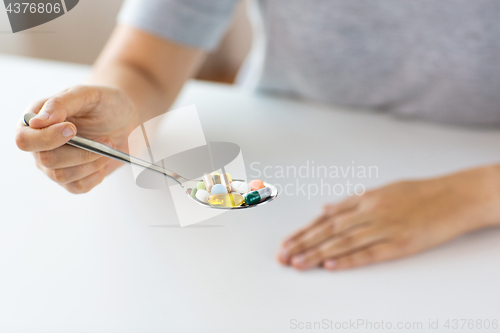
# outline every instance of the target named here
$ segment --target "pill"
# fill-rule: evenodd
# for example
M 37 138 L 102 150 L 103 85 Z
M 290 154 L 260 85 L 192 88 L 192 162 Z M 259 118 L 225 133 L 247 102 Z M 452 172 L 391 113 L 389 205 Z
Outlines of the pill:
M 228 208 L 240 206 L 244 203 L 244 199 L 242 195 L 241 194 L 233 193 L 227 193 L 225 194 L 215 194 L 211 195 L 208 199 L 208 203 L 212 206 L 219 207 L 228 207 Z
M 226 192 L 229 193 L 231 192 L 231 186 L 229 178 L 230 178 L 230 175 L 226 174 L 223 174 L 219 177 L 221 177 L 221 184 L 226 188 Z
M 221 184 L 221 178 L 220 174 L 216 173 L 212 173 L 212 177 L 213 177 L 214 184 Z
M 205 187 L 206 191 L 210 192 L 212 187 L 213 187 L 214 183 L 212 176 L 213 175 L 206 173 L 208 174 L 204 174 L 203 179 L 203 180 Z
M 198 190 L 198 188 L 193 188 L 190 193 L 191 197 L 196 198 L 196 193 Z
M 259 190 L 260 189 L 265 187 L 265 186 L 262 180 L 259 180 L 257 179 L 250 182 L 249 183 L 249 184 L 251 191 Z
M 250 192 L 250 187 L 247 183 L 239 181 L 235 181 L 231 183 L 231 188 L 232 192 L 245 193 Z
M 269 187 L 265 187 L 258 190 L 254 191 L 253 191 L 244 195 L 244 199 L 246 204 L 251 205 L 256 204 L 267 198 L 271 195 L 271 190 Z
M 220 177 L 220 173 L 216 172 L 212 172 L 212 175 L 219 175 Z
M 201 181 L 197 184 L 196 189 L 200 190 L 201 189 L 206 190 L 206 187 L 204 182 L 202 181 Z
M 207 203 L 209 198 L 211 194 L 208 191 L 204 190 L 197 190 L 195 197 L 202 202 Z
M 232 182 L 232 176 L 228 173 L 224 174 L 226 175 L 230 183 Z
M 211 192 L 211 194 L 221 194 L 228 193 L 228 192 L 225 186 L 221 184 L 216 184 L 212 187 Z

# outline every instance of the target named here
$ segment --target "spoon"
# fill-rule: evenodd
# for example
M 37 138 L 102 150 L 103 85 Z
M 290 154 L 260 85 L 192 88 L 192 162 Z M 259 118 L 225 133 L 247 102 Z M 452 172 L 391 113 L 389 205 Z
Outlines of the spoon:
M 69 145 L 95 153 L 107 157 L 123 162 L 136 165 L 162 174 L 176 181 L 184 190 L 186 194 L 193 200 L 199 204 L 208 207 L 216 209 L 239 209 L 252 208 L 264 204 L 273 200 L 277 197 L 278 193 L 277 189 L 274 185 L 264 182 L 264 186 L 271 188 L 271 195 L 266 199 L 254 205 L 246 205 L 231 207 L 227 207 L 211 206 L 207 203 L 202 202 L 194 198 L 190 194 L 191 190 L 202 180 L 190 180 L 185 178 L 174 172 L 125 153 L 89 139 L 76 135 L 66 143 Z M 23 116 L 23 121 L 26 126 L 28 126 L 31 119 L 37 115 L 33 113 L 28 113 Z M 235 179 L 235 181 L 245 181 L 241 180 Z

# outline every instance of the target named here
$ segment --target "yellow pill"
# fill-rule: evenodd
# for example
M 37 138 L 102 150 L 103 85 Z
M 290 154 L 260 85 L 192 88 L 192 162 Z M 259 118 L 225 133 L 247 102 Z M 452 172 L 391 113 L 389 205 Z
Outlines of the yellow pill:
M 228 208 L 240 206 L 244 203 L 244 199 L 242 195 L 235 193 L 228 193 L 224 194 L 216 194 L 212 195 L 208 198 L 208 202 L 211 206 L 220 207 L 228 207 Z
M 226 175 L 230 183 L 232 182 L 232 178 L 230 174 L 228 173 L 224 174 Z

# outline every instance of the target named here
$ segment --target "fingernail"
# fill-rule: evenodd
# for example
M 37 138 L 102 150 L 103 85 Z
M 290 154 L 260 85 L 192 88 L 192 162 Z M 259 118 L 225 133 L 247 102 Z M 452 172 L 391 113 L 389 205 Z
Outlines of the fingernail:
M 75 135 L 76 133 L 75 134 L 74 130 L 72 126 L 67 126 L 63 129 L 62 133 L 64 137 L 71 137 Z
M 38 113 L 34 118 L 42 120 L 48 120 L 50 116 L 49 113 L 42 111 Z
M 337 260 L 329 259 L 331 260 L 326 260 L 323 265 L 327 269 L 331 269 L 335 268 L 337 262 L 335 261 Z
M 305 256 L 303 255 L 297 255 L 292 258 L 292 265 L 297 266 L 303 266 L 305 262 Z

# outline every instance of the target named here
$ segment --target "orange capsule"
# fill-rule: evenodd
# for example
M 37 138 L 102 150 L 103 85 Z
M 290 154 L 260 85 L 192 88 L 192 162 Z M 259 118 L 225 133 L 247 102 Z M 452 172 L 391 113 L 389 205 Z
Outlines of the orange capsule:
M 255 191 L 264 188 L 265 186 L 262 180 L 255 179 L 247 184 L 250 186 L 251 191 Z

